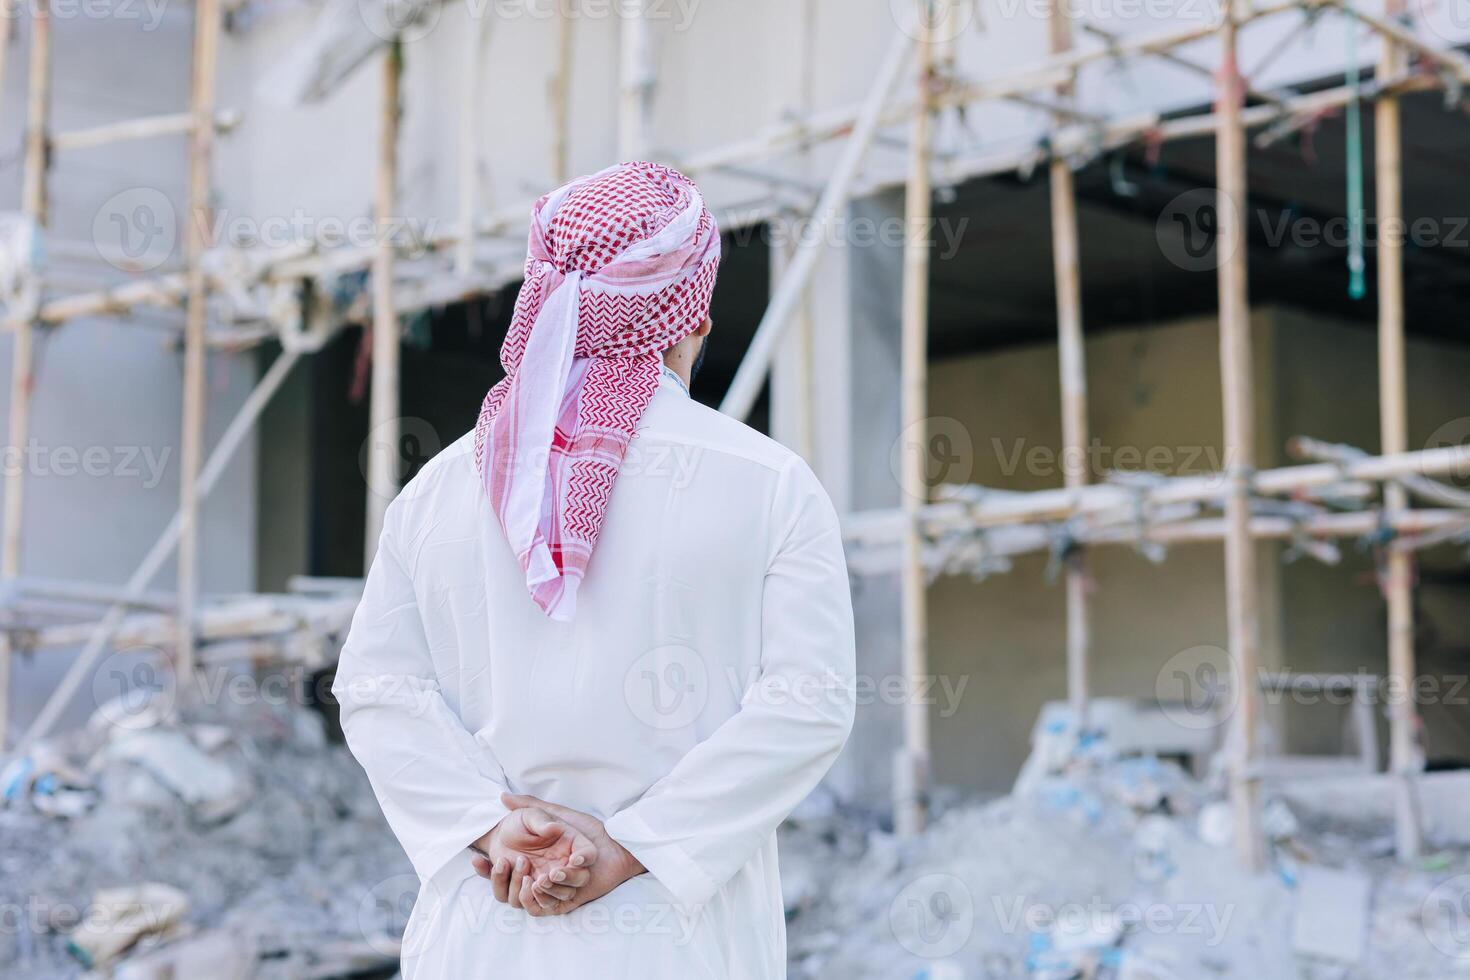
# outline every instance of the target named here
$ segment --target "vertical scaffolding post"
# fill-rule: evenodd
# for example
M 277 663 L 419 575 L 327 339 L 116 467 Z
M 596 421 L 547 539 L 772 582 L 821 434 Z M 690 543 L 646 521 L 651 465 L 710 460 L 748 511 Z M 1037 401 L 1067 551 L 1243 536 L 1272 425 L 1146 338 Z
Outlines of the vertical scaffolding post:
M 1377 248 L 1381 453 L 1387 455 L 1408 451 L 1404 318 L 1401 111 L 1398 97 L 1388 93 L 1375 104 L 1376 204 L 1379 234 Z M 1415 860 L 1423 848 L 1414 781 L 1419 765 L 1416 747 L 1417 712 L 1413 697 L 1415 673 L 1413 590 L 1413 562 L 1411 552 L 1389 543 L 1384 587 L 1388 610 L 1388 654 L 1390 683 L 1390 763 L 1395 787 L 1396 847 L 1400 860 Z M 1404 50 L 1385 35 L 1377 74 L 1380 81 L 1398 77 L 1404 67 Z M 1408 507 L 1406 488 L 1391 480 L 1384 486 L 1384 506 L 1389 518 Z M 1388 0 L 1386 16 L 1393 20 L 1403 13 L 1403 0 Z
M 1220 29 L 1222 62 L 1217 84 L 1217 249 L 1224 436 L 1227 481 L 1225 551 L 1228 629 L 1232 662 L 1235 711 L 1229 740 L 1230 788 L 1237 852 L 1244 866 L 1254 871 L 1264 867 L 1257 739 L 1259 634 L 1255 552 L 1250 527 L 1250 486 L 1254 471 L 1254 414 L 1252 373 L 1253 363 L 1248 300 L 1246 210 L 1247 196 L 1245 131 L 1242 116 L 1244 90 L 1237 57 L 1237 39 L 1241 12 L 1239 0 L 1230 0 Z
M 394 244 L 389 233 L 396 204 L 402 47 L 396 40 L 385 52 L 381 93 L 379 147 L 374 197 L 377 242 L 372 267 L 372 312 L 371 341 L 372 359 L 364 571 L 369 568 L 376 552 L 392 490 L 397 487 L 400 436 L 399 397 L 400 337 L 393 296 Z
M 488 12 L 477 13 L 474 7 L 466 7 L 470 23 L 466 25 L 465 44 L 465 62 L 459 111 L 458 236 L 455 247 L 454 274 L 467 279 L 473 274 L 477 239 L 475 234 L 479 172 L 479 139 L 483 101 L 483 61 L 492 18 Z
M 930 768 L 930 739 L 928 707 L 916 693 L 928 688 L 926 584 L 922 556 L 922 512 L 927 499 L 926 472 L 927 448 L 927 348 L 932 207 L 931 166 L 935 54 L 934 19 L 929 0 L 917 0 L 920 7 L 917 79 L 920 93 L 911 125 L 905 209 L 905 241 L 903 261 L 901 339 L 901 428 L 905 441 L 902 454 L 901 487 L 905 520 L 901 591 L 902 660 L 909 683 L 903 718 L 904 747 L 895 769 L 895 825 L 899 836 L 910 837 L 922 833 L 927 821 Z
M 1054 273 L 1057 309 L 1063 452 L 1065 486 L 1070 489 L 1085 486 L 1090 480 L 1087 451 L 1089 437 L 1077 219 L 1073 174 L 1066 160 L 1057 156 L 1049 163 Z M 1067 689 L 1071 718 L 1079 740 L 1088 728 L 1090 681 L 1090 622 L 1086 572 L 1078 554 L 1068 558 L 1065 572 Z M 1059 0 L 1053 0 L 1048 12 L 1051 54 L 1063 54 L 1072 48 L 1072 26 Z M 1073 94 L 1073 85 L 1059 86 L 1058 101 L 1069 101 Z
M 644 12 L 644 0 L 619 0 L 621 17 L 619 82 L 618 153 L 620 159 L 626 161 L 644 158 L 650 151 L 653 79 L 651 39 L 649 24 Z
M 812 465 L 818 467 L 814 391 L 814 325 L 811 313 L 811 292 L 809 287 L 803 291 L 791 314 L 792 320 L 789 331 L 780 343 L 780 354 L 772 363 L 771 384 L 772 431 Z M 800 31 L 797 42 L 795 101 L 797 111 L 803 119 L 811 113 L 814 100 L 813 49 L 815 37 L 815 0 L 800 0 Z M 795 230 L 799 216 L 792 210 L 784 208 L 771 220 L 771 227 L 786 221 L 791 227 L 770 242 L 770 284 L 773 294 L 796 253 Z M 796 171 L 803 180 L 812 178 L 812 162 L 809 147 L 801 146 L 793 163 Z
M 221 16 L 218 0 L 196 0 L 188 174 L 188 212 L 185 231 L 187 293 L 184 344 L 183 414 L 180 450 L 180 540 L 178 558 L 178 601 L 176 669 L 182 691 L 194 665 L 196 615 L 199 587 L 199 471 L 202 459 L 205 406 L 206 318 L 208 295 L 203 259 L 210 242 L 211 173 L 213 150 L 217 58 Z
M 49 149 L 51 66 L 51 40 L 49 0 L 43 0 L 35 7 L 30 48 L 22 198 L 22 209 L 37 234 L 47 221 L 47 173 L 49 169 Z M 7 439 L 16 452 L 22 452 L 29 437 L 30 413 L 33 395 L 34 335 L 38 325 L 30 319 L 16 326 L 14 335 Z M 22 465 L 11 468 L 5 475 L 3 542 L 0 546 L 0 578 L 11 579 L 19 575 L 26 467 Z M 1 14 L 7 36 L 12 13 Z M 0 739 L 5 728 L 0 724 Z
M 551 156 L 552 171 L 555 183 L 559 185 L 570 179 L 569 146 L 571 103 L 571 79 L 573 63 L 575 0 L 562 0 L 558 7 L 558 38 L 557 71 L 553 81 L 552 103 L 553 115 L 553 140 Z
M 0 580 L 14 579 L 20 572 L 26 470 L 24 448 L 28 440 L 34 388 L 34 335 L 38 324 L 28 319 L 14 329 L 8 424 L 8 442 L 21 457 L 22 463 L 8 470 L 4 479 L 3 529 L 0 533 Z M 34 11 L 29 59 L 22 198 L 22 211 L 30 221 L 36 235 L 47 222 L 47 179 L 49 164 L 51 33 L 49 0 L 40 0 Z M 0 751 L 4 748 L 8 736 L 12 651 L 8 633 L 0 639 Z M 0 11 L 0 84 L 4 79 L 3 71 L 14 8 Z

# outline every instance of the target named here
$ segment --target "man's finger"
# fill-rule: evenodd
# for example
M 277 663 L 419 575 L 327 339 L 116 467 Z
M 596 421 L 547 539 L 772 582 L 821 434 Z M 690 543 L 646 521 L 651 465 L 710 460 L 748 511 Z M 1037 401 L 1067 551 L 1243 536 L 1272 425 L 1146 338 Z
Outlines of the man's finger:
M 530 888 L 531 899 L 541 911 L 548 912 L 554 908 L 558 901 L 546 891 L 547 882 L 543 879 L 537 879 Z
M 552 883 L 575 888 L 581 887 L 587 884 L 591 877 L 591 871 L 585 868 L 560 868 L 552 871 L 550 877 Z
M 571 886 L 555 884 L 548 881 L 537 885 L 538 894 L 545 896 L 556 903 L 564 902 L 572 898 L 576 893 L 576 888 Z
M 567 828 L 543 810 L 538 808 L 528 808 L 523 819 L 524 825 L 529 832 L 548 841 L 553 841 L 558 839 L 566 833 Z
M 536 916 L 547 914 L 556 903 L 549 899 L 544 899 L 537 892 L 531 878 L 528 876 L 523 879 L 520 900 L 521 905 L 529 914 Z
M 540 805 L 542 801 L 535 797 L 525 794 L 514 794 L 502 792 L 501 801 L 509 810 L 517 810 Z
M 547 801 L 528 794 L 516 794 L 504 793 L 502 797 L 502 803 L 512 810 L 534 808 L 539 808 L 554 817 L 565 820 L 568 815 L 577 815 L 580 811 Z
M 575 831 L 571 836 L 572 846 L 572 851 L 567 860 L 568 868 L 589 868 L 595 863 L 598 853 L 597 847 L 586 835 Z
M 517 857 L 508 879 L 508 904 L 514 908 L 524 908 L 521 899 L 526 875 L 529 869 L 529 863 L 525 857 Z
M 493 893 L 496 900 L 503 904 L 509 902 L 509 881 L 511 869 L 510 861 L 502 857 L 495 860 L 492 866 L 490 878 Z

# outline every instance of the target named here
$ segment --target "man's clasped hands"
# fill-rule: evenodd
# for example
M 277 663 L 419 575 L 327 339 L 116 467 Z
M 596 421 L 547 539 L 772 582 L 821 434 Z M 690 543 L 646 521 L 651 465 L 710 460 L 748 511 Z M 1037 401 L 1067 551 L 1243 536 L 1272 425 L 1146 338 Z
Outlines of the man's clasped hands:
M 511 810 L 491 831 L 470 845 L 478 853 L 471 859 L 476 872 L 491 882 L 495 899 L 534 916 L 562 915 L 607 894 L 627 880 L 647 870 L 627 849 L 609 837 L 601 820 L 589 814 L 527 795 L 504 794 L 501 801 Z

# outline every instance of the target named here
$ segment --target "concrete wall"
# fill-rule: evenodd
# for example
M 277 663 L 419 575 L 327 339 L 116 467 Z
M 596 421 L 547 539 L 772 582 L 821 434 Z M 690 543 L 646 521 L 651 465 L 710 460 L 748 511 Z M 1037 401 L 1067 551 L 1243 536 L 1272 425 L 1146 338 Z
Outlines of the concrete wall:
M 932 669 L 966 688 L 954 713 L 933 708 L 936 775 L 942 781 L 994 792 L 1008 786 L 1028 749 L 1028 736 L 1042 703 L 1065 695 L 1065 615 L 1062 588 L 1046 580 L 1046 556 L 1018 559 L 1012 572 L 979 582 L 949 576 L 934 584 L 930 598 Z M 1092 431 L 1103 466 L 1197 474 L 1218 468 L 1221 427 L 1216 326 L 1211 318 L 1089 337 L 1087 349 Z M 1152 697 L 1160 669 L 1172 655 L 1195 646 L 1226 647 L 1222 548 L 1212 543 L 1174 547 L 1160 566 L 1123 546 L 1095 549 L 1087 558 L 1094 581 L 1095 690 L 1100 695 Z M 1284 309 L 1254 315 L 1259 466 L 1283 465 L 1286 438 L 1305 433 L 1377 451 L 1376 342 L 1372 331 Z M 1060 437 L 1055 347 L 1045 346 L 940 362 L 931 371 L 931 427 L 972 441 L 946 479 L 1016 490 L 1037 490 L 1062 483 L 1053 461 Z M 1370 558 L 1345 540 L 1342 565 L 1330 568 L 1307 558 L 1284 565 L 1282 543 L 1259 546 L 1263 665 L 1295 670 L 1383 672 L 1385 617 Z M 1411 447 L 1457 442 L 1470 433 L 1470 350 L 1416 340 L 1410 344 Z M 1435 571 L 1463 567 L 1463 550 L 1443 549 L 1424 555 L 1425 581 L 1418 593 L 1421 662 L 1426 673 L 1463 675 L 1470 630 L 1463 618 L 1466 586 Z M 1268 711 L 1283 751 L 1336 753 L 1342 749 L 1342 712 L 1329 706 L 1287 705 Z M 1432 703 L 1423 707 L 1431 757 L 1470 756 L 1464 703 Z
M 1286 435 L 1299 433 L 1379 451 L 1377 350 L 1373 331 L 1345 329 L 1328 319 L 1284 309 L 1275 315 L 1280 368 L 1277 379 L 1277 427 Z M 1295 671 L 1386 671 L 1386 614 L 1377 584 L 1373 555 L 1345 541 L 1342 564 L 1331 568 L 1312 561 L 1299 561 L 1282 569 L 1282 589 L 1286 597 L 1283 633 L 1284 662 Z M 1410 449 L 1463 442 L 1470 434 L 1470 350 L 1411 339 L 1407 349 Z M 1420 586 L 1416 593 L 1418 657 L 1424 675 L 1464 675 L 1470 649 L 1470 633 L 1463 613 L 1470 589 L 1463 579 L 1464 548 L 1440 548 L 1420 553 Z M 1468 691 L 1461 690 L 1454 704 L 1435 698 L 1421 706 L 1430 758 L 1470 757 Z M 1300 706 L 1286 713 L 1288 743 L 1294 751 L 1334 751 L 1339 743 L 1341 711 L 1328 705 Z
M 1008 788 L 1028 750 L 1031 730 L 1043 702 L 1065 697 L 1065 610 L 1061 582 L 1048 583 L 1046 555 L 1018 558 L 1012 571 L 980 582 L 954 577 L 941 578 L 930 590 L 931 669 L 964 693 L 950 715 L 940 703 L 932 709 L 936 779 L 989 792 Z M 1222 430 L 1215 321 L 1203 318 L 1151 328 L 1115 331 L 1087 339 L 1092 456 L 1102 468 L 1145 469 L 1180 475 L 1214 472 L 1220 464 Z M 1195 544 L 1173 548 L 1160 566 L 1125 546 L 1094 549 L 1086 559 L 1094 582 L 1094 685 L 1098 695 L 1153 697 L 1159 670 L 1176 653 L 1204 645 L 1222 648 L 1211 660 L 1223 669 L 1228 638 L 1224 610 L 1223 553 L 1217 544 Z M 1025 492 L 1061 486 L 1059 388 L 1056 348 L 1049 344 L 939 362 L 931 366 L 931 431 L 947 432 L 959 450 L 945 479 Z M 1267 466 L 1276 460 L 1271 401 L 1273 365 L 1271 319 L 1258 313 L 1252 320 L 1255 337 L 1259 460 Z M 1276 546 L 1260 545 L 1263 661 L 1273 665 L 1280 657 Z

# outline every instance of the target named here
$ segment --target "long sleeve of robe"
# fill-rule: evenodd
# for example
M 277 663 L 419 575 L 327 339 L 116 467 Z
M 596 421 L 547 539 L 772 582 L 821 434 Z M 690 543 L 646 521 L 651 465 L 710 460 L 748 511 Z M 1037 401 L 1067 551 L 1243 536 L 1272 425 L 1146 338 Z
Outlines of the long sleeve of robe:
M 467 438 L 433 459 L 393 503 L 334 684 L 349 745 L 367 771 L 385 814 L 422 880 L 404 947 L 404 980 L 588 976 L 757 980 L 785 976 L 785 937 L 774 829 L 827 771 L 846 738 L 853 715 L 853 632 L 849 591 L 836 514 L 803 461 L 770 440 L 692 401 L 665 380 L 648 407 L 619 477 L 572 623 L 552 622 L 535 606 L 481 489 Z M 529 793 L 595 814 L 649 871 L 566 916 L 536 919 L 494 902 L 488 883 L 474 875 L 465 847 L 501 819 L 501 791 Z

